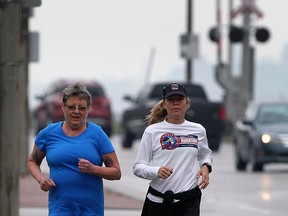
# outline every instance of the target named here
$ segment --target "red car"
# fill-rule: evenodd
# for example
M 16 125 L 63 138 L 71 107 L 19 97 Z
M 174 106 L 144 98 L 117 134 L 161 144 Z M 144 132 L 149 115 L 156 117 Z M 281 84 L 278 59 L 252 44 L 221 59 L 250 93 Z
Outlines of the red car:
M 45 95 L 35 97 L 42 102 L 36 108 L 33 113 L 35 121 L 35 128 L 36 134 L 50 123 L 56 122 L 64 120 L 64 115 L 61 107 L 62 103 L 63 89 L 73 81 L 62 80 L 54 82 L 51 86 L 50 85 Z M 92 104 L 87 120 L 95 123 L 102 127 L 108 136 L 112 136 L 112 113 L 110 101 L 106 95 L 103 86 L 99 82 L 95 81 L 84 82 L 80 81 L 81 83 L 85 84 L 92 97 Z

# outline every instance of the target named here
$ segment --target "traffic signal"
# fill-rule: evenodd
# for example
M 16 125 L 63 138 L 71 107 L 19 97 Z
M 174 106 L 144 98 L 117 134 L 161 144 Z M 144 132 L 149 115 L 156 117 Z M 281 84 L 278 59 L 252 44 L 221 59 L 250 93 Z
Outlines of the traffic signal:
M 218 27 L 214 27 L 210 29 L 209 33 L 209 37 L 212 42 L 218 42 L 220 38 L 220 31 Z
M 269 39 L 270 35 L 269 31 L 265 28 L 257 28 L 255 34 L 256 40 L 260 42 L 265 42 Z
M 230 29 L 229 34 L 229 38 L 231 42 L 235 43 L 242 42 L 244 37 L 244 30 L 242 28 L 234 26 L 231 26 Z

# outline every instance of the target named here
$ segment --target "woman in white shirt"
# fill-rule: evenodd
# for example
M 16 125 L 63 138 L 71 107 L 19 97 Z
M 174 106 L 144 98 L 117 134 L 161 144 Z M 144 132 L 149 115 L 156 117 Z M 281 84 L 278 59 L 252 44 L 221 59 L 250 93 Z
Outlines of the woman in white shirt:
M 172 83 L 163 88 L 163 99 L 156 104 L 147 118 L 149 125 L 143 133 L 136 160 L 133 166 L 133 171 L 136 176 L 146 179 L 151 180 L 145 201 L 142 211 L 142 216 L 166 216 L 170 215 L 177 216 L 200 216 L 201 189 L 205 189 L 209 183 L 209 173 L 211 172 L 212 156 L 212 152 L 209 148 L 205 128 L 199 124 L 185 120 L 185 114 L 190 106 L 190 100 L 187 94 L 184 86 L 178 83 Z

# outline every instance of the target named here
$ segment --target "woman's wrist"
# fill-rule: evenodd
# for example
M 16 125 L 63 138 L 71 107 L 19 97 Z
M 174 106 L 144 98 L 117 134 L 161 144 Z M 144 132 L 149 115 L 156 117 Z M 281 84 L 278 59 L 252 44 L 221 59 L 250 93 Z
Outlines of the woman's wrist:
M 212 166 L 210 164 L 206 163 L 205 162 L 202 166 L 202 167 L 205 166 L 208 168 L 210 174 L 212 171 Z

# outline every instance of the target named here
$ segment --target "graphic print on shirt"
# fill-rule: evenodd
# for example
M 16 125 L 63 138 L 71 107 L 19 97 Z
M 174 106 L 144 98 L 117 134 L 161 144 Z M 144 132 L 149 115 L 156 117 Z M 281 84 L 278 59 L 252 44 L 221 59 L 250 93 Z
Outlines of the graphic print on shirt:
M 178 147 L 193 147 L 198 149 L 198 138 L 196 135 L 190 134 L 186 135 L 182 135 L 176 136 L 175 134 L 171 133 L 165 133 L 160 137 L 160 141 L 162 149 L 163 150 L 172 150 Z

